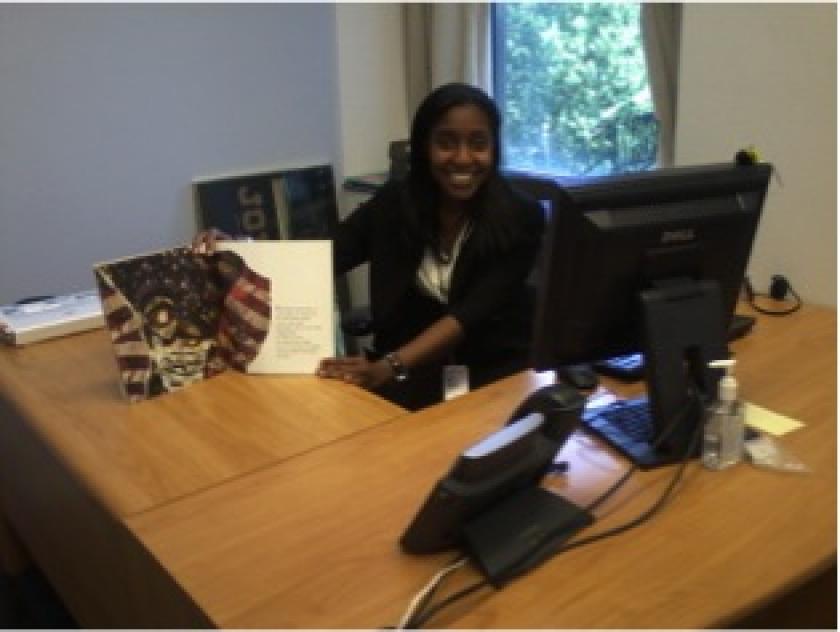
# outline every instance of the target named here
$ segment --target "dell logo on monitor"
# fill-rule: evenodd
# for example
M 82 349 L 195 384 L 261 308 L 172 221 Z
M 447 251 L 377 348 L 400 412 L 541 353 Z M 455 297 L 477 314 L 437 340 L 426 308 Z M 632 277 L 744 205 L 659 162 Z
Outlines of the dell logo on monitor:
M 665 244 L 679 242 L 687 242 L 692 241 L 696 238 L 694 228 L 686 228 L 688 229 L 667 230 L 662 232 L 661 239 L 661 243 Z

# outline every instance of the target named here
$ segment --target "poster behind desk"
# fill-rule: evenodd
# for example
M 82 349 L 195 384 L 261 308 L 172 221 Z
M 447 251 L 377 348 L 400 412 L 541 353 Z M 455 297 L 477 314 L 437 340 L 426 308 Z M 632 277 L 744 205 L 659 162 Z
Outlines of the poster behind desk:
M 192 182 L 198 229 L 214 227 L 232 235 L 242 235 L 257 239 L 327 239 L 332 233 L 338 219 L 333 173 L 330 165 L 316 165 L 301 168 L 261 171 L 197 179 Z
M 128 400 L 137 401 L 174 391 L 232 368 L 248 373 L 313 373 L 320 359 L 335 354 L 332 264 L 332 250 L 330 241 L 266 241 L 258 242 L 225 242 L 214 255 L 199 255 L 184 247 L 98 264 L 93 267 L 106 321 L 116 353 L 120 384 Z

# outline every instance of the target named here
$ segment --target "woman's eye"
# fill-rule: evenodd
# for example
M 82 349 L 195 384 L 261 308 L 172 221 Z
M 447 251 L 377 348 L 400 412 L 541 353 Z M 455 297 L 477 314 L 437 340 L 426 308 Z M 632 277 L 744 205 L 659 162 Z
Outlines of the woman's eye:
M 463 147 L 472 152 L 484 152 L 488 150 L 490 146 L 490 139 L 487 134 L 483 132 L 479 132 L 468 134 L 458 134 L 447 131 L 441 131 L 433 136 L 432 142 L 435 149 L 442 152 L 453 152 Z
M 436 147 L 440 150 L 447 151 L 454 149 L 457 143 L 455 139 L 451 135 L 445 134 L 441 134 L 435 137 L 435 143 Z
M 470 139 L 470 148 L 475 151 L 483 151 L 487 149 L 489 145 L 489 140 L 486 136 L 483 135 L 479 136 L 475 136 Z

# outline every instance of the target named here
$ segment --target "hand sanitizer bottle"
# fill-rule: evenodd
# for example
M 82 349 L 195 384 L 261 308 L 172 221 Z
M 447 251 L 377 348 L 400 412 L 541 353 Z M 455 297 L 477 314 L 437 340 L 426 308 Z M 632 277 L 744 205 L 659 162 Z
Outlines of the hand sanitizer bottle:
M 704 429 L 701 462 L 707 468 L 718 470 L 734 465 L 742 459 L 743 451 L 744 419 L 742 402 L 738 400 L 737 383 L 734 373 L 736 360 L 730 359 L 710 362 L 709 367 L 726 369 L 726 374 L 719 380 L 717 401 L 713 402 L 707 409 Z

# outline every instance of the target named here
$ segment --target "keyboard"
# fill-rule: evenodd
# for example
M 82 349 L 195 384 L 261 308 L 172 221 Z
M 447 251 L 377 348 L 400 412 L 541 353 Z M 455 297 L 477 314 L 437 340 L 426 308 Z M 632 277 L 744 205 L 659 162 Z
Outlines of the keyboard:
M 584 427 L 607 442 L 628 458 L 644 469 L 679 461 L 684 457 L 679 453 L 660 452 L 653 449 L 650 443 L 658 439 L 658 433 L 654 426 L 646 396 L 634 399 L 619 400 L 605 406 L 586 408 L 580 418 Z M 756 430 L 747 427 L 743 438 L 748 441 L 760 435 Z
M 643 354 L 638 353 L 616 356 L 593 364 L 593 369 L 598 373 L 618 379 L 631 382 L 641 380 L 644 376 L 644 372 L 645 362 Z
M 647 397 L 629 400 L 621 400 L 604 407 L 585 411 L 583 417 L 583 422 L 594 431 L 600 433 L 605 432 L 609 434 L 621 433 L 622 436 L 637 442 L 649 442 L 655 438 L 652 421 L 649 411 Z
M 594 363 L 592 367 L 597 373 L 628 382 L 634 382 L 643 379 L 645 368 L 645 359 L 642 353 L 634 353 L 614 357 Z M 727 332 L 727 341 L 731 342 L 748 334 L 755 323 L 755 317 L 737 314 L 733 318 Z
M 656 439 L 652 419 L 649 412 L 648 401 L 646 397 L 618 401 L 603 407 L 585 409 L 581 419 L 584 427 L 607 442 L 632 461 L 644 469 L 655 467 L 674 461 L 673 456 L 655 451 L 651 446 L 651 441 Z

